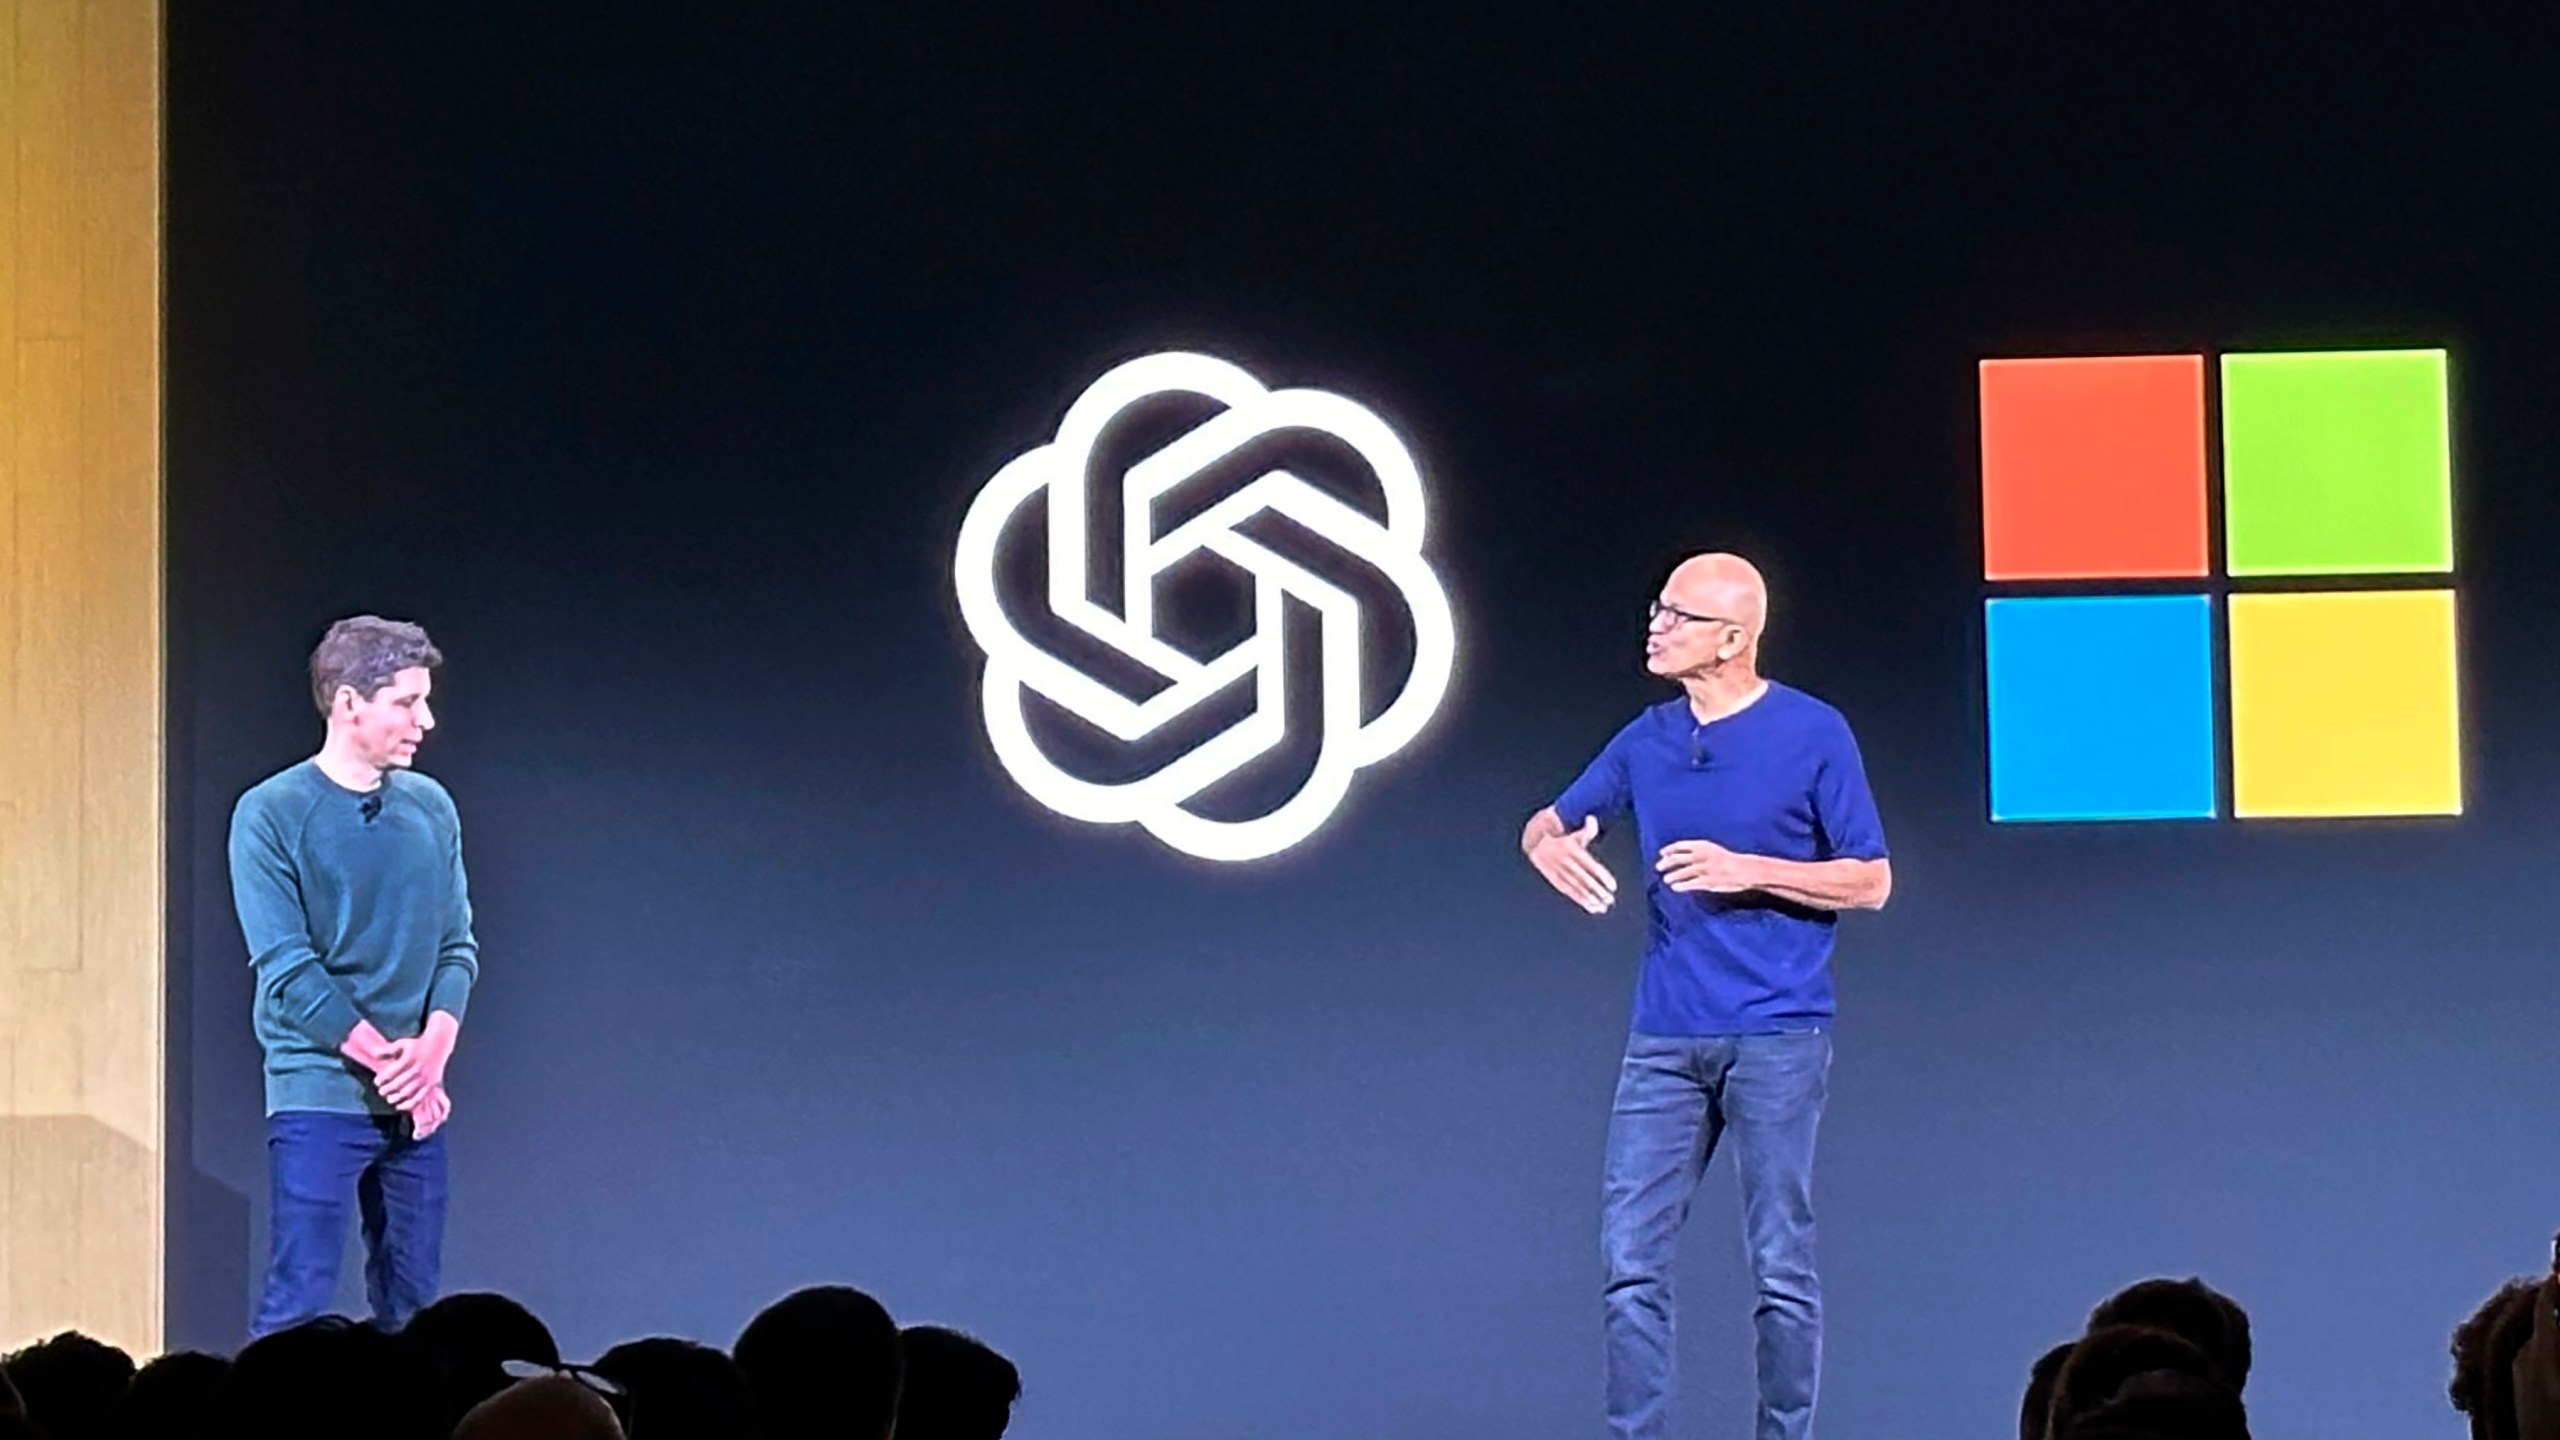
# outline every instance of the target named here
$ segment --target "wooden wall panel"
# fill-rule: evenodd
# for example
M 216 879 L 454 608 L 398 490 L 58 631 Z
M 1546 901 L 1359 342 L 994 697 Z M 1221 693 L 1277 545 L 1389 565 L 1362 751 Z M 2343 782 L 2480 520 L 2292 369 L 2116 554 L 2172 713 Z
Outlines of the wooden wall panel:
M 147 1354 L 160 1345 L 162 1284 L 164 827 L 160 394 L 160 7 L 156 0 L 0 0 L 0 417 L 0 845 L 0 1349 L 73 1326 Z

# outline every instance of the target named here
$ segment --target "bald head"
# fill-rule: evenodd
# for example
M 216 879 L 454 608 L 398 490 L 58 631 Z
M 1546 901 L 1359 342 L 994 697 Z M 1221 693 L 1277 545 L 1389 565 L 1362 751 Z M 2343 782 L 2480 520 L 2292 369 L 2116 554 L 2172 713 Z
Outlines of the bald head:
M 1664 587 L 1664 595 L 1684 610 L 1727 618 L 1743 626 L 1754 650 L 1766 626 L 1768 602 L 1765 581 L 1756 567 L 1738 555 L 1718 552 L 1693 555 L 1675 568 Z
M 611 1407 L 594 1391 L 570 1377 L 550 1377 L 520 1382 L 472 1409 L 454 1431 L 455 1440 L 620 1440 L 624 1433 Z
M 1739 683 L 1746 686 L 1757 682 L 1760 641 L 1767 620 L 1768 598 L 1760 571 L 1741 557 L 1723 552 L 1696 555 L 1680 563 L 1666 580 L 1649 617 L 1645 649 L 1647 670 L 1652 674 L 1690 686 Z

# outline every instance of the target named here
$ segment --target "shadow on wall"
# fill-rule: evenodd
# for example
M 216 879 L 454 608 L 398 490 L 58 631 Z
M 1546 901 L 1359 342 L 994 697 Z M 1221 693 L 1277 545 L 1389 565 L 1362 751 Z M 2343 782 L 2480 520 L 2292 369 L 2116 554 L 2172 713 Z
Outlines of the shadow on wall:
M 255 1245 L 249 1196 L 198 1170 L 184 1157 L 173 1157 L 168 1213 L 166 1348 L 229 1354 L 246 1340 L 253 1249 Z
M 190 786 L 167 786 L 165 822 L 173 851 L 166 875 L 164 1030 L 164 1329 L 167 1348 L 230 1353 L 246 1340 L 251 1259 L 256 1247 L 249 1195 L 201 1169 L 197 1163 L 194 1102 L 195 906 L 198 885 L 194 860 L 180 841 L 197 833 Z M 189 755 L 192 735 L 183 707 L 171 705 L 165 720 L 170 755 Z M 178 683 L 185 671 L 180 649 L 171 647 L 171 696 L 186 693 Z

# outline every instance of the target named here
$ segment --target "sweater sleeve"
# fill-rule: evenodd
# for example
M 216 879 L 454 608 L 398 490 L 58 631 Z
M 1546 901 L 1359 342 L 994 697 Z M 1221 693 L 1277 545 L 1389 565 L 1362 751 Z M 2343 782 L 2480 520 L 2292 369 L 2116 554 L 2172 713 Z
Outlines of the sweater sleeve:
M 253 791 L 234 811 L 228 849 L 235 906 L 255 973 L 259 1002 L 271 1015 L 318 1046 L 336 1051 L 363 1018 L 346 988 L 323 967 L 310 935 L 293 854 L 272 807 Z
M 446 819 L 451 828 L 447 853 L 449 868 L 449 900 L 443 922 L 436 965 L 430 982 L 427 1010 L 448 1012 L 458 1023 L 464 1018 L 470 993 L 478 974 L 478 950 L 461 848 L 459 820 L 447 799 Z

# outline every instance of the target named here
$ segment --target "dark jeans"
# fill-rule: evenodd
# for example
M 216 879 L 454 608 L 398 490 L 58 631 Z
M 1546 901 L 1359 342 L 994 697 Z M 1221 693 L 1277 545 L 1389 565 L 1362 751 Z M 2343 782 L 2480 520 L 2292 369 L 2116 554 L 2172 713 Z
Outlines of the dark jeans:
M 272 1202 L 270 1259 L 251 1334 L 265 1335 L 328 1313 L 335 1295 L 351 1198 L 361 1209 L 369 1302 L 376 1322 L 395 1328 L 437 1297 L 448 1195 L 446 1144 L 440 1133 L 422 1142 L 410 1138 L 411 1124 L 405 1116 L 383 1117 L 312 1111 L 284 1111 L 268 1117 Z
M 1816 1135 L 1825 1100 L 1832 1042 L 1825 1032 L 1711 1037 L 1630 1036 L 1622 1065 L 1608 1135 L 1602 1233 L 1609 1274 L 1605 1293 L 1608 1420 L 1619 1440 L 1657 1440 L 1668 1435 L 1676 1356 L 1672 1273 L 1679 1235 L 1698 1182 L 1724 1137 L 1734 1140 L 1749 1258 L 1757 1288 L 1758 1440 L 1804 1440 L 1812 1433 L 1821 1351 L 1821 1301 L 1815 1266 L 1811 1184 Z

